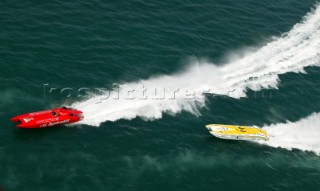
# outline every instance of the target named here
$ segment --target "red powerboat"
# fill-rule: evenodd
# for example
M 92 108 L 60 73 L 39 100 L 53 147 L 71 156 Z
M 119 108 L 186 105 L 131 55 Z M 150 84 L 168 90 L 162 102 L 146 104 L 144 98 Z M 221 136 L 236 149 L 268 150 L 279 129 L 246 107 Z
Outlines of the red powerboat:
M 17 127 L 22 128 L 45 128 L 54 126 L 58 125 L 74 123 L 79 121 L 83 119 L 83 112 L 72 108 L 67 107 L 63 107 L 61 108 L 57 108 L 50 110 L 41 111 L 29 113 L 21 115 L 11 118 L 11 121 L 17 123 Z

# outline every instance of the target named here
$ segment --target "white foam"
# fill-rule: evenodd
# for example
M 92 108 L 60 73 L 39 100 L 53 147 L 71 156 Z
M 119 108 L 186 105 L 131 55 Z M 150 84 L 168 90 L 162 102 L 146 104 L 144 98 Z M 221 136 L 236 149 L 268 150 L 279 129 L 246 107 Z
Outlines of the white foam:
M 314 152 L 319 155 L 320 153 L 320 138 L 319 140 L 320 134 L 320 113 L 315 113 L 305 118 L 300 120 L 296 122 L 289 122 L 285 123 L 275 124 L 268 126 L 262 128 L 267 131 L 270 137 L 269 141 L 260 142 L 261 144 L 265 144 L 274 147 L 279 147 L 284 148 L 290 150 L 294 148 L 299 149 L 305 151 L 310 151 Z
M 120 84 L 120 93 L 115 90 L 110 93 L 109 99 L 106 98 L 108 94 L 97 96 L 82 102 L 75 103 L 71 106 L 84 111 L 85 119 L 80 123 L 97 126 L 104 121 L 113 121 L 121 119 L 131 119 L 137 117 L 151 120 L 161 118 L 164 112 L 175 114 L 183 110 L 188 111 L 196 115 L 200 115 L 198 108 L 205 106 L 205 98 L 203 93 L 210 89 L 210 93 L 226 95 L 231 97 L 238 98 L 246 96 L 246 89 L 249 88 L 253 90 L 258 91 L 264 88 L 277 88 L 279 81 L 278 75 L 290 72 L 302 72 L 305 66 L 319 65 L 320 61 L 320 5 L 317 8 L 307 15 L 301 23 L 295 25 L 292 30 L 262 47 L 250 52 L 239 58 L 231 60 L 226 64 L 218 66 L 203 60 L 194 60 L 185 71 L 177 74 L 154 77 L 148 79 L 130 83 Z M 195 91 L 195 95 L 193 99 L 186 99 L 186 95 L 180 94 L 176 95 L 174 100 L 167 95 L 165 99 L 154 99 L 151 92 L 147 91 L 148 99 L 143 99 L 138 96 L 136 92 L 131 92 L 135 99 L 128 99 L 128 92 L 122 89 L 141 89 L 142 85 L 149 90 L 156 88 L 175 89 L 183 90 L 186 89 Z M 119 94 L 120 95 L 118 100 L 112 99 Z

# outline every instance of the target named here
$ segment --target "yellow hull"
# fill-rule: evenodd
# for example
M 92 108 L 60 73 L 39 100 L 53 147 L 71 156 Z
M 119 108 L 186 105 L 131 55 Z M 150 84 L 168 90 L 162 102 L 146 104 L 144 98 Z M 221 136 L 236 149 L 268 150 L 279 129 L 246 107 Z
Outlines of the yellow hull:
M 206 127 L 212 135 L 213 135 L 218 138 L 224 139 L 239 140 L 265 140 L 265 141 L 269 140 L 269 138 L 267 132 L 257 127 L 243 126 L 224 125 L 220 124 L 208 124 L 210 125 L 206 125 Z

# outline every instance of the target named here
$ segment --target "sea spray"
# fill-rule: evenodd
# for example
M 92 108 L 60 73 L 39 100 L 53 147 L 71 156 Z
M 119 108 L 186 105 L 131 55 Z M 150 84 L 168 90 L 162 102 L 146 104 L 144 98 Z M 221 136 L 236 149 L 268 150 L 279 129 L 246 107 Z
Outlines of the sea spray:
M 320 113 L 314 113 L 307 117 L 296 122 L 291 122 L 289 121 L 285 123 L 273 124 L 268 126 L 264 126 L 263 129 L 267 131 L 270 137 L 270 141 L 262 141 L 259 143 L 274 147 L 279 147 L 291 150 L 295 148 L 300 150 L 307 151 L 311 151 L 319 155 L 320 153 Z
M 148 120 L 161 118 L 164 112 L 174 114 L 183 111 L 188 111 L 196 115 L 200 115 L 199 108 L 205 106 L 205 98 L 204 93 L 218 94 L 229 96 L 235 98 L 245 97 L 247 88 L 257 91 L 269 88 L 277 88 L 279 81 L 279 75 L 291 72 L 304 72 L 304 67 L 311 66 L 319 66 L 320 62 L 320 7 L 318 4 L 316 9 L 306 15 L 302 22 L 297 24 L 287 33 L 267 44 L 250 52 L 235 60 L 231 60 L 226 64 L 218 66 L 206 61 L 200 60 L 196 60 L 184 71 L 176 74 L 159 76 L 144 80 L 129 83 L 119 84 L 119 89 L 131 89 L 131 92 L 121 90 L 118 99 L 107 99 L 105 95 L 98 95 L 86 100 L 75 103 L 71 106 L 84 111 L 85 119 L 80 123 L 89 125 L 98 126 L 105 121 L 115 121 L 121 119 L 130 119 L 138 117 Z M 185 94 L 176 94 L 173 99 L 166 97 L 162 99 L 152 99 L 151 95 L 147 93 L 147 99 L 139 99 L 135 93 L 139 87 L 143 87 L 149 90 L 157 88 L 160 89 L 169 89 L 180 90 L 187 89 L 194 96 L 186 99 Z M 107 96 L 115 97 L 118 91 L 110 91 Z M 132 97 L 128 98 L 128 92 Z

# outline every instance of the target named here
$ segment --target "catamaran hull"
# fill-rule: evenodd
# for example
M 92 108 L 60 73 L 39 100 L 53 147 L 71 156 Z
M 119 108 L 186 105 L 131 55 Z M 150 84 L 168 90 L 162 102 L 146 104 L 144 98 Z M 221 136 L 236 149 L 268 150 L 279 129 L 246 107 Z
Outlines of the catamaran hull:
M 39 128 L 46 128 L 59 125 L 75 123 L 83 119 L 83 115 L 81 114 L 84 112 L 75 109 L 66 107 L 61 107 L 63 108 L 56 108 L 49 110 L 35 112 L 24 114 L 11 118 L 11 121 L 15 122 L 17 127 L 20 128 L 32 129 Z
M 210 133 L 211 134 L 216 137 L 221 139 L 234 140 L 239 140 L 250 141 L 261 140 L 265 140 L 265 141 L 269 139 L 265 137 L 251 136 L 236 135 L 234 136 L 226 135 L 222 135 L 214 133 L 209 131 Z

